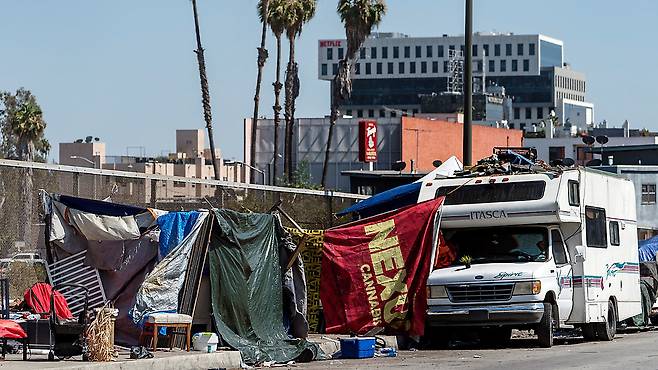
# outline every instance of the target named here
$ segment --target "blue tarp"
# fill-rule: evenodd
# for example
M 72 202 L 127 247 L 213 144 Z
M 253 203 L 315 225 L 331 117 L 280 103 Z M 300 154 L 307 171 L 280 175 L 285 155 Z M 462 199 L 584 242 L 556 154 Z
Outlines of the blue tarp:
M 99 215 L 123 217 L 124 216 L 132 216 L 146 212 L 148 211 L 144 208 L 143 208 L 97 200 L 81 198 L 63 195 L 54 194 L 54 199 L 57 200 L 68 207 L 76 209 L 85 212 Z
M 400 186 L 373 196 L 354 205 L 336 214 L 340 216 L 352 213 L 357 213 L 363 218 L 400 208 L 417 203 L 420 190 L 422 186 L 422 182 L 416 182 L 409 184 Z
M 170 212 L 157 218 L 157 223 L 161 230 L 159 240 L 159 259 L 163 258 L 174 248 L 180 244 L 183 240 L 191 231 L 199 216 L 199 212 L 195 211 L 189 212 Z
M 656 254 L 658 251 L 658 236 L 645 240 L 639 242 L 639 261 L 641 262 L 652 261 L 656 261 Z

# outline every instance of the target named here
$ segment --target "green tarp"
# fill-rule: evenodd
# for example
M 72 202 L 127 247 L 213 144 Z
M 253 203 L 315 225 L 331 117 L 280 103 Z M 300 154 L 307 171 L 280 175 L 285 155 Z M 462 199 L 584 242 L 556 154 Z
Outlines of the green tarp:
M 284 327 L 282 288 L 282 270 L 279 259 L 281 240 L 279 219 L 275 215 L 265 214 L 244 214 L 225 209 L 215 210 L 218 227 L 214 228 L 208 253 L 209 258 L 213 314 L 220 335 L 228 344 L 241 352 L 244 361 L 248 364 L 258 364 L 269 361 L 281 363 L 293 360 L 300 361 L 309 361 L 317 358 L 319 351 L 318 346 L 303 339 L 290 339 Z

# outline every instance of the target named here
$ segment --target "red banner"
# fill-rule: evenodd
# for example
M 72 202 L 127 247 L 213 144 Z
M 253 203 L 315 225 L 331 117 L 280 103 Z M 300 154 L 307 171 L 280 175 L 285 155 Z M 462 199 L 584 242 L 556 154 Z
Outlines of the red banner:
M 377 162 L 377 125 L 376 121 L 359 121 L 359 161 L 364 162 Z
M 426 282 L 429 272 L 432 246 L 434 217 L 444 198 L 439 198 L 391 212 L 372 217 L 341 227 L 327 230 L 325 234 L 321 272 L 320 295 L 323 307 L 327 333 L 352 333 L 363 334 L 376 327 L 383 327 L 400 332 L 407 332 L 412 335 L 423 335 L 427 303 Z

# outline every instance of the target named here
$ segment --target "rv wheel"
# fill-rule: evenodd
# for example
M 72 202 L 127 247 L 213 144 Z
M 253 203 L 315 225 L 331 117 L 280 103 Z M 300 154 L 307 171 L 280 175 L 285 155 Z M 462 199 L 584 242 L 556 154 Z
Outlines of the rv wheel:
M 553 343 L 553 319 L 552 314 L 553 312 L 551 303 L 544 303 L 544 313 L 541 321 L 538 325 L 535 331 L 538 337 L 538 341 L 541 347 L 548 348 L 552 347 Z
M 615 307 L 612 301 L 609 301 L 608 306 L 608 310 L 607 321 L 603 323 L 597 323 L 596 326 L 597 326 L 596 331 L 598 339 L 604 341 L 611 341 L 613 340 L 617 330 L 617 316 L 616 312 Z

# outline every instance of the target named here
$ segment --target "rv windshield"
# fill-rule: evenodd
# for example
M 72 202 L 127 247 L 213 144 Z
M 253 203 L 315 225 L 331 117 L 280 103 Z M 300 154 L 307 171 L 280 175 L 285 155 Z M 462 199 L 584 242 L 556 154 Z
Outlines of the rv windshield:
M 490 228 L 444 230 L 444 236 L 448 244 L 457 251 L 457 256 L 452 265 L 464 265 L 464 257 L 470 257 L 470 263 L 474 264 L 493 263 L 540 262 L 548 260 L 548 232 L 546 228 L 538 227 L 494 227 Z

